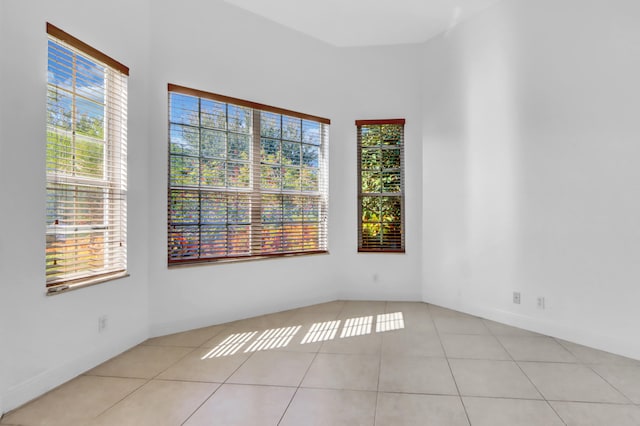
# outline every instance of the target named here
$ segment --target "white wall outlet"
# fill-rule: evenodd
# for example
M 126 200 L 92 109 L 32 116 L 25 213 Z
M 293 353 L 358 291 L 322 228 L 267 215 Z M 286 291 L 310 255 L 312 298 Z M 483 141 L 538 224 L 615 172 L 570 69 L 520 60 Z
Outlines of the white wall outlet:
M 537 300 L 537 307 L 540 309 L 545 309 L 545 298 L 543 297 L 538 297 Z
M 521 296 L 520 292 L 513 292 L 513 303 L 516 304 L 520 304 L 521 302 Z
M 108 323 L 108 319 L 107 315 L 103 315 L 98 318 L 98 332 L 101 333 L 105 331 L 107 327 Z

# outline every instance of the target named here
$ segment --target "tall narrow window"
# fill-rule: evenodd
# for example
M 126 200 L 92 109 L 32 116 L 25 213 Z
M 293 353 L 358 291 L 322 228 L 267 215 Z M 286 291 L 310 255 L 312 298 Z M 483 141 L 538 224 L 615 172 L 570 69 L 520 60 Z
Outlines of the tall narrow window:
M 169 84 L 169 173 L 168 204 L 168 263 L 173 264 L 325 252 L 327 248 L 328 162 L 328 126 L 330 120 Z
M 356 120 L 357 132 L 358 187 L 358 213 L 359 217 L 358 252 L 405 252 L 404 208 L 404 119 L 392 119 L 390 120 Z
M 49 294 L 77 286 L 92 284 L 126 274 L 126 176 L 127 84 L 128 68 L 54 26 L 47 23 L 48 43 L 47 139 L 46 148 L 47 195 L 46 236 L 46 283 Z

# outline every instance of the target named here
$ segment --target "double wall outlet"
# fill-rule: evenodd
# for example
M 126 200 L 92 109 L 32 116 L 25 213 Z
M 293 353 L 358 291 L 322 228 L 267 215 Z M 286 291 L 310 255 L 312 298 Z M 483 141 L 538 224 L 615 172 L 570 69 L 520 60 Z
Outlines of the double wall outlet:
M 521 297 L 520 292 L 515 292 L 514 290 L 513 295 L 513 303 L 516 304 L 520 304 L 521 302 Z
M 545 298 L 543 297 L 538 297 L 537 300 L 537 307 L 540 309 L 545 309 Z

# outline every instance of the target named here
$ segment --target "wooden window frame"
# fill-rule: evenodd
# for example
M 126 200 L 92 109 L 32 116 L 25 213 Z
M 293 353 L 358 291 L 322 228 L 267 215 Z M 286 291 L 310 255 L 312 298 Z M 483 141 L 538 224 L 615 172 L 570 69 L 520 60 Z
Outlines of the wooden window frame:
M 358 240 L 357 242 L 358 252 L 367 253 L 406 253 L 405 237 L 406 233 L 405 228 L 405 169 L 404 150 L 405 140 L 404 133 L 405 119 L 374 119 L 372 120 L 356 120 L 355 123 L 357 130 L 357 150 L 358 220 Z M 401 134 L 399 144 L 399 148 L 389 148 L 392 149 L 399 149 L 399 155 L 400 165 L 399 169 L 400 181 L 398 192 L 383 192 L 381 183 L 380 192 L 367 192 L 363 191 L 362 132 L 363 127 L 370 126 L 382 126 L 389 125 L 400 126 L 400 130 Z M 364 222 L 363 215 L 363 200 L 365 197 L 370 198 L 382 198 L 399 197 L 400 201 L 399 206 L 400 210 L 399 227 L 399 234 L 398 239 L 391 238 L 386 240 L 382 231 L 384 223 L 382 216 L 375 223 L 380 225 L 380 242 L 378 246 L 371 244 L 366 244 L 364 240 L 363 233 Z M 375 169 L 382 174 L 384 170 L 381 163 L 380 169 Z M 381 141 L 380 148 L 382 150 L 386 149 Z M 375 222 L 366 222 L 372 224 Z
M 304 255 L 328 253 L 328 247 L 328 131 L 329 119 L 299 112 L 173 84 L 168 84 L 169 105 L 168 130 L 169 134 L 168 163 L 167 224 L 167 262 L 170 267 L 182 265 L 231 262 Z M 252 123 L 250 135 L 250 157 L 247 163 L 251 173 L 249 188 L 243 189 L 222 187 L 213 189 L 205 188 L 200 184 L 189 187 L 172 185 L 171 164 L 172 160 L 171 133 L 171 125 L 185 126 L 171 120 L 171 93 L 190 96 L 198 99 L 219 102 L 223 104 L 248 108 L 252 110 Z M 265 112 L 298 119 L 313 122 L 320 124 L 320 139 L 318 165 L 318 189 L 314 191 L 294 190 L 270 190 L 262 188 L 261 179 L 261 167 L 269 164 L 261 161 L 261 123 L 260 118 Z M 285 250 L 281 252 L 264 252 L 262 246 L 263 228 L 267 223 L 262 222 L 262 203 L 265 196 L 282 197 L 283 203 L 286 197 L 316 199 L 318 207 L 318 218 L 316 222 L 318 229 L 318 249 Z M 241 226 L 249 226 L 249 252 L 235 255 L 229 254 L 222 256 L 202 256 L 203 215 L 202 200 L 203 194 L 234 195 L 243 195 L 250 199 L 250 220 Z M 172 221 L 172 202 L 182 199 L 172 197 L 172 191 L 181 191 L 185 192 L 198 193 L 200 221 L 188 226 L 199 227 L 198 257 L 186 255 L 184 259 L 175 256 L 175 239 L 172 233 L 176 233 L 178 223 Z M 198 133 L 208 129 L 198 125 Z M 306 143 L 300 140 L 301 150 Z M 197 158 L 202 161 L 204 157 L 200 154 Z M 284 222 L 279 224 L 284 228 Z M 281 142 L 287 141 L 282 137 Z M 174 153 L 173 156 L 182 156 Z
M 49 44 L 48 61 L 59 73 L 70 72 L 72 76 L 69 88 L 54 79 L 47 81 L 48 90 L 56 95 L 47 101 L 58 109 L 51 111 L 64 111 L 56 96 L 69 97 L 71 104 L 69 120 L 71 128 L 61 127 L 59 123 L 51 123 L 47 117 L 47 183 L 46 286 L 48 295 L 59 294 L 66 291 L 93 285 L 127 276 L 126 160 L 127 106 L 127 79 L 129 68 L 57 27 L 47 21 L 46 28 Z M 81 109 L 76 105 L 82 102 L 103 109 L 101 132 L 91 136 L 78 130 Z M 76 146 L 81 143 L 102 146 L 102 160 L 99 167 L 100 175 L 86 175 L 76 169 L 82 158 L 96 160 Z M 87 69 L 80 70 L 80 61 L 86 68 L 90 64 L 104 69 L 102 92 L 95 92 L 95 86 L 76 86 L 76 78 L 99 78 L 100 74 L 93 74 Z M 89 243 L 86 250 L 98 253 L 97 257 L 88 257 L 79 244 L 74 233 L 99 234 L 94 242 Z M 53 62 L 51 46 L 56 46 L 53 54 L 72 55 L 73 63 Z M 66 142 L 71 144 L 74 165 L 69 170 L 68 149 Z M 89 90 L 99 94 L 99 101 L 85 95 Z M 73 208 L 66 205 L 69 199 L 73 199 Z M 63 223 L 72 219 L 72 225 Z M 64 243 L 70 237 L 71 244 Z M 87 222 L 87 214 L 92 219 Z

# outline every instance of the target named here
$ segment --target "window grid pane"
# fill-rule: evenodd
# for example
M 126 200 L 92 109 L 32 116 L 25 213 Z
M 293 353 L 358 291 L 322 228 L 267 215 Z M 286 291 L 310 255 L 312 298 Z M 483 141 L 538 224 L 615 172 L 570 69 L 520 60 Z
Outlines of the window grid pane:
M 373 123 L 357 122 L 358 194 L 359 198 L 358 211 L 360 225 L 358 231 L 358 251 L 405 252 L 404 213 L 404 120 L 377 120 Z
M 73 41 L 73 46 L 49 34 L 48 45 L 47 124 L 46 162 L 47 178 L 46 251 L 46 287 L 54 291 L 74 285 L 81 285 L 99 278 L 126 272 L 126 112 L 127 84 L 126 75 L 92 57 L 74 46 L 82 43 L 69 36 L 64 38 Z M 62 32 L 48 24 L 47 31 Z
M 314 253 L 327 251 L 328 125 L 299 117 L 223 102 L 213 99 L 169 89 L 169 170 L 168 217 L 168 264 L 258 257 L 272 255 Z

